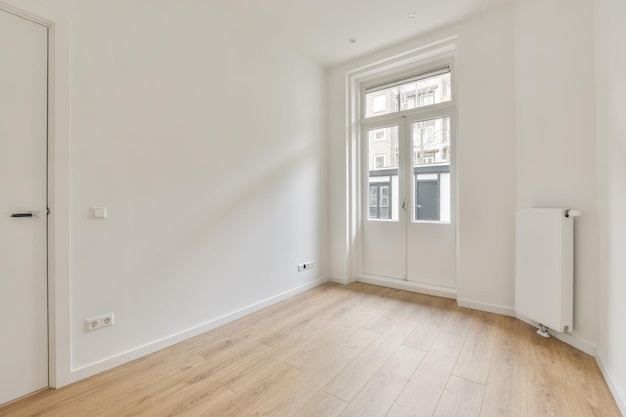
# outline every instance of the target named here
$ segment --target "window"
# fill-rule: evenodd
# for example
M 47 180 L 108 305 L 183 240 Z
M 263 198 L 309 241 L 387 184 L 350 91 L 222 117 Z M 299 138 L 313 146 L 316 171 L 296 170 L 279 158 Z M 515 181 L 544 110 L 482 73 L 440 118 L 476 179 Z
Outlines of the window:
M 452 202 L 452 184 L 450 176 L 451 150 L 451 116 L 454 112 L 454 104 L 438 105 L 452 100 L 450 67 L 446 66 L 383 84 L 367 87 L 363 91 L 362 102 L 365 106 L 361 123 L 365 128 L 366 152 L 363 156 L 367 178 L 364 184 L 363 193 L 369 193 L 369 206 L 365 208 L 371 220 L 382 219 L 401 221 L 406 211 L 409 222 L 449 222 Z
M 379 113 L 384 111 L 386 107 L 385 102 L 385 95 L 379 95 L 372 98 L 372 111 L 375 113 Z
M 370 219 L 387 219 L 398 220 L 398 202 L 399 194 L 398 190 L 399 182 L 398 178 L 399 148 L 399 129 L 397 125 L 390 126 L 386 125 L 374 128 L 367 131 L 368 144 L 367 163 L 369 190 L 369 205 L 368 210 Z
M 415 108 L 416 106 L 416 96 L 414 95 L 410 95 L 406 97 L 401 107 L 406 108 Z
M 391 190 L 389 182 L 380 182 L 376 183 L 370 184 L 369 191 L 369 217 L 376 219 L 391 219 Z
M 419 98 L 420 106 L 424 106 L 431 105 L 435 103 L 435 98 L 433 90 L 425 92 L 420 93 Z
M 369 117 L 398 112 L 432 105 L 445 102 L 451 100 L 451 84 L 450 69 L 446 66 L 414 77 L 370 88 L 366 90 L 365 99 L 365 118 Z
M 445 117 L 436 119 L 417 122 L 412 123 L 413 149 L 413 158 L 415 166 L 438 163 L 445 163 L 449 164 L 449 149 L 450 117 Z
M 369 168 L 375 170 L 379 169 L 398 168 L 398 129 L 396 125 L 391 127 L 387 127 L 374 129 L 368 131 L 369 143 Z
M 413 164 L 414 180 L 413 192 L 414 200 L 413 221 L 435 221 L 450 222 L 450 168 L 449 151 L 450 117 L 442 117 L 435 119 L 411 122 L 411 129 L 413 152 Z

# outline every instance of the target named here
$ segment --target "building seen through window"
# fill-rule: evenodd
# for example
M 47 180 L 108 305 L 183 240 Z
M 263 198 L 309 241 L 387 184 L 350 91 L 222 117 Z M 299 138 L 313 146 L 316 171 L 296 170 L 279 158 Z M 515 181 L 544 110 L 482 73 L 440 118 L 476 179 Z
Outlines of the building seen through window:
M 365 103 L 365 118 L 403 111 L 445 102 L 451 100 L 451 87 L 450 72 L 447 73 L 391 86 L 386 88 L 376 89 L 370 92 L 366 92 Z
M 450 160 L 451 152 L 450 135 L 451 131 L 450 118 L 442 115 L 409 123 L 407 127 L 409 138 L 403 139 L 410 143 L 410 155 L 406 155 L 410 163 L 412 188 L 411 192 L 412 204 L 411 217 L 413 221 L 450 221 Z M 398 209 L 401 204 L 399 200 L 399 131 L 397 118 L 387 122 L 383 119 L 367 132 L 368 145 L 369 193 L 369 218 L 397 220 L 399 215 Z M 448 67 L 421 77 L 410 78 L 365 91 L 365 119 L 430 106 L 451 100 L 451 79 Z M 394 124 L 386 127 L 384 123 Z

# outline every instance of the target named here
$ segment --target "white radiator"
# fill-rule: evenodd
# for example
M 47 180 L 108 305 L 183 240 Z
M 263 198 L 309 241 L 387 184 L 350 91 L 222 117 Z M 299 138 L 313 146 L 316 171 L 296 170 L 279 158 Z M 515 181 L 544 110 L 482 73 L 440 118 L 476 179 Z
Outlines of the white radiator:
M 518 315 L 551 329 L 561 332 L 573 330 L 573 217 L 580 215 L 580 211 L 560 209 L 533 209 L 518 209 L 516 215 L 515 309 Z

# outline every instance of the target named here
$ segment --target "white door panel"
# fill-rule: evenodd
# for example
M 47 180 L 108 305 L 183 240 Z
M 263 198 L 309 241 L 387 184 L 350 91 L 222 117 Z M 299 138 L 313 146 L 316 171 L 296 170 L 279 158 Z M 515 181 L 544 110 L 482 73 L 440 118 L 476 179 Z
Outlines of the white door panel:
M 46 176 L 47 161 L 47 28 L 33 22 L 0 10 L 0 405 L 48 386 L 47 254 Z M 14 214 L 24 214 L 29 212 L 39 212 L 39 217 L 10 217 Z
M 405 273 L 405 249 L 404 242 L 405 228 L 404 223 L 400 223 L 395 221 L 370 221 L 364 231 L 363 248 L 366 255 L 363 260 L 363 271 L 368 274 L 399 279 L 404 279 Z
M 404 279 L 406 272 L 405 222 L 406 212 L 401 208 L 403 192 L 405 185 L 403 180 L 398 174 L 401 165 L 400 156 L 400 139 L 403 135 L 403 119 L 396 119 L 380 124 L 364 128 L 362 164 L 364 168 L 363 177 L 363 211 L 364 215 L 362 231 L 363 253 L 362 270 L 365 274 Z
M 407 239 L 407 280 L 438 286 L 453 288 L 455 284 L 454 276 L 455 272 L 455 235 L 452 224 L 430 223 L 414 223 L 409 226 L 409 234 L 412 238 Z
M 453 119 L 449 114 L 441 115 L 424 114 L 407 119 L 411 150 L 411 183 L 410 188 L 412 207 L 411 220 L 407 222 L 407 280 L 420 283 L 449 288 L 455 288 L 455 244 L 456 240 L 454 210 L 454 162 L 452 124 Z

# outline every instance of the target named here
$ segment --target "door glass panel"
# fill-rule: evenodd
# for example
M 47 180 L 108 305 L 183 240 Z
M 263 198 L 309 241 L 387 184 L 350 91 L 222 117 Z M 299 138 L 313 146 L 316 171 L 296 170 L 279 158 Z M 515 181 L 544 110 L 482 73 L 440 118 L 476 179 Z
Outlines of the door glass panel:
M 433 105 L 451 100 L 451 81 L 450 72 L 440 74 L 425 78 L 420 78 L 413 80 L 372 91 L 366 93 L 365 98 L 365 117 L 370 117 L 393 113 Z
M 399 196 L 398 187 L 398 126 L 382 127 L 368 130 L 368 151 L 369 215 L 369 220 L 398 220 L 398 200 Z
M 429 221 L 450 222 L 450 117 L 435 118 L 411 123 L 413 184 L 413 206 L 412 221 Z
M 400 111 L 412 109 L 436 104 L 451 100 L 450 87 L 450 73 L 440 75 L 415 81 L 400 86 Z

